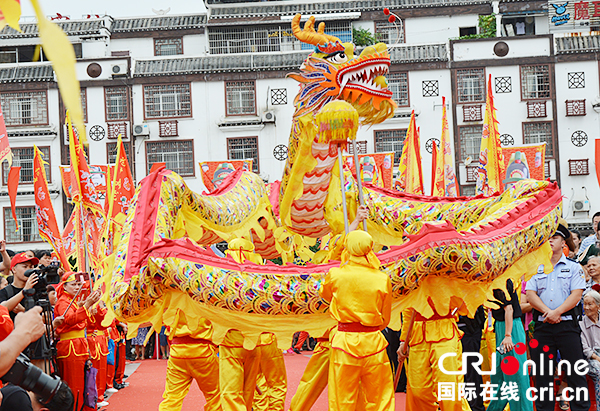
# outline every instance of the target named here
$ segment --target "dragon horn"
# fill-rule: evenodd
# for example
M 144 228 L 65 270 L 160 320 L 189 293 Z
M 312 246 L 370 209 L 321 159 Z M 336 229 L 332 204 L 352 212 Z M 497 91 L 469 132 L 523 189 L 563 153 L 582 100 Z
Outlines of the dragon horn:
M 335 43 L 340 41 L 337 37 L 325 34 L 324 32 L 325 24 L 320 22 L 317 32 L 314 28 L 315 19 L 312 15 L 305 24 L 303 30 L 300 29 L 301 14 L 296 14 L 292 21 L 292 32 L 297 39 L 305 43 L 314 45 L 325 44 L 329 42 Z

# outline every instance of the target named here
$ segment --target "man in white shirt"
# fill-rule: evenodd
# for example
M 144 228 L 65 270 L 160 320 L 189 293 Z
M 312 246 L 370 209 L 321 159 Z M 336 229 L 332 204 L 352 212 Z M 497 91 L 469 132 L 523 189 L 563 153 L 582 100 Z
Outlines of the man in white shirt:
M 600 222 L 600 211 L 594 214 L 592 220 L 592 229 L 594 230 L 594 234 L 592 234 L 584 239 L 582 241 L 579 248 L 578 255 L 582 254 L 589 246 L 594 244 L 598 241 L 600 241 L 600 238 L 598 232 L 598 225 Z

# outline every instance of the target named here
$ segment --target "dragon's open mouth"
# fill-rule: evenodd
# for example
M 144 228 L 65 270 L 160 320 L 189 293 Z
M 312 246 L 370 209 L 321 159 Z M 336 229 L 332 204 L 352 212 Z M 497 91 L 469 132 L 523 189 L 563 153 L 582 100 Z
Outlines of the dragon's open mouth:
M 340 85 L 340 93 L 345 89 L 354 89 L 372 95 L 387 98 L 391 97 L 392 93 L 387 87 L 387 82 L 383 76 L 389 72 L 390 61 L 389 58 L 382 57 L 380 58 L 374 58 L 366 60 L 341 68 L 337 74 L 337 80 Z

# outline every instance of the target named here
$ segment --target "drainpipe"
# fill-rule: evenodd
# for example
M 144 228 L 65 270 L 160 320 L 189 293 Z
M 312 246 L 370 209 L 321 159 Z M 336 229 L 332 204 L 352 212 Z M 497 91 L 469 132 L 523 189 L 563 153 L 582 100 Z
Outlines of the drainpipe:
M 492 9 L 495 16 L 496 22 L 496 37 L 501 37 L 501 26 L 502 16 L 499 12 L 499 2 L 498 0 L 494 0 L 493 2 L 492 0 Z

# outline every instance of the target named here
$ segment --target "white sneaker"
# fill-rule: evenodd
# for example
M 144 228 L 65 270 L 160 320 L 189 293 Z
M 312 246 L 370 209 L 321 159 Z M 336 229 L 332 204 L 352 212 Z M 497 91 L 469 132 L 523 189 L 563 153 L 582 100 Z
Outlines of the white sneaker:
M 110 393 L 115 393 L 119 391 L 115 388 L 111 387 L 107 389 L 106 388 L 105 392 Z
M 97 407 L 100 408 L 110 405 L 109 404 L 107 401 L 103 401 L 98 403 L 97 402 Z

